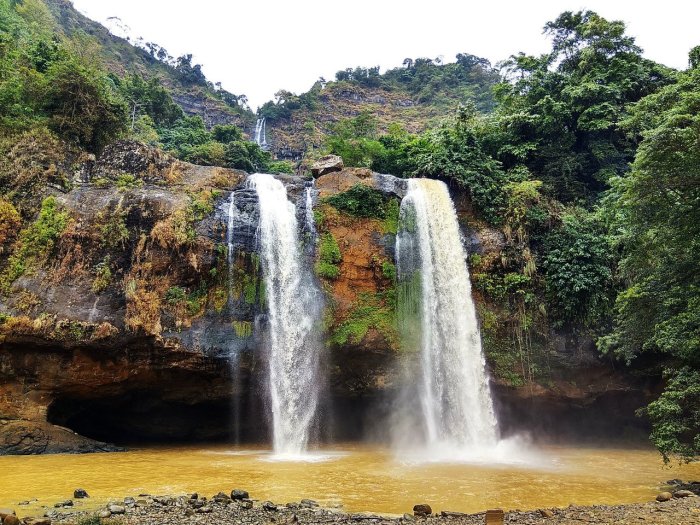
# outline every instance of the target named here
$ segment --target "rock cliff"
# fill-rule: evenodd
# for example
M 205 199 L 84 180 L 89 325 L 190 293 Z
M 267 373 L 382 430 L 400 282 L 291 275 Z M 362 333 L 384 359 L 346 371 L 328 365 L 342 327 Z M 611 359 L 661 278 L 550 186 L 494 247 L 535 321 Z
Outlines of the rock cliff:
M 258 199 L 245 185 L 245 172 L 183 163 L 137 142 L 123 141 L 110 146 L 98 159 L 80 157 L 60 164 L 50 159 L 24 166 L 34 202 L 43 202 L 41 208 L 21 210 L 28 218 L 14 245 L 0 257 L 0 417 L 4 427 L 0 453 L 33 453 L 111 449 L 102 442 L 178 440 L 265 439 L 268 435 L 262 334 L 256 328 L 265 311 L 265 293 L 257 251 Z M 347 168 L 318 177 L 311 189 L 313 210 L 307 209 L 309 181 L 295 176 L 280 176 L 297 208 L 308 256 L 326 293 L 324 320 L 331 390 L 324 432 L 338 440 L 365 436 L 380 428 L 394 393 L 397 365 L 403 358 L 395 327 L 394 245 L 400 199 L 405 191 L 405 181 L 362 169 Z M 552 363 L 548 375 L 519 385 L 494 367 L 494 388 L 505 432 L 528 429 L 573 434 L 583 424 L 598 437 L 640 427 L 633 414 L 653 387 L 619 374 L 581 337 L 551 333 L 545 350 Z M 476 222 L 464 195 L 454 194 L 469 251 L 496 258 L 504 246 L 501 234 Z M 61 222 L 52 243 L 29 249 L 36 238 L 26 233 Z M 508 346 L 508 339 L 486 340 L 487 354 L 493 345 Z M 15 152 L 19 167 L 25 159 L 29 147 Z M 357 209 L 358 202 L 375 202 L 373 209 Z M 314 211 L 313 228 L 305 219 Z M 484 308 L 496 308 L 477 296 Z M 65 427 L 97 442 L 52 425 Z M 605 426 L 615 417 L 615 429 Z

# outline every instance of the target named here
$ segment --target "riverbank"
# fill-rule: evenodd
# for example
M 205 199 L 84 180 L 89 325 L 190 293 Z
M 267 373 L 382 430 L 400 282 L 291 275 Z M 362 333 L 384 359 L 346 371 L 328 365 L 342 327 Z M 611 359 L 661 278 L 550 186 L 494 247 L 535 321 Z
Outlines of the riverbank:
M 230 494 L 220 493 L 210 499 L 196 495 L 173 497 L 152 497 L 145 495 L 135 498 L 128 497 L 93 512 L 57 510 L 48 511 L 42 522 L 33 517 L 26 520 L 27 525 L 107 524 L 112 525 L 174 525 L 209 524 L 225 525 L 316 524 L 331 523 L 342 524 L 395 525 L 475 525 L 485 523 L 484 512 L 472 514 L 443 511 L 425 517 L 406 514 L 400 517 L 389 517 L 366 513 L 352 514 L 320 507 L 316 502 L 309 500 L 281 505 L 266 501 L 252 501 L 245 491 L 234 491 Z M 658 525 L 690 525 L 700 523 L 700 496 L 687 496 L 662 502 L 656 501 L 636 504 L 607 506 L 603 505 L 585 506 L 506 512 L 504 523 L 528 525 L 548 524 L 569 525 L 585 523 L 607 525 L 613 524 L 648 523 Z

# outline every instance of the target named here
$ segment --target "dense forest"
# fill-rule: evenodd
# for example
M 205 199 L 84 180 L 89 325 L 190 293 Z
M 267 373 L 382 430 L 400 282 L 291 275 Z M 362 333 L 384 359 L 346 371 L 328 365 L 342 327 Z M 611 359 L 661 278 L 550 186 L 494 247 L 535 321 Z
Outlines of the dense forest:
M 665 375 L 664 392 L 643 411 L 653 425 L 652 440 L 665 457 L 693 458 L 700 454 L 700 57 L 700 46 L 690 51 L 688 70 L 677 71 L 646 59 L 622 22 L 605 20 L 592 11 L 566 12 L 544 27 L 552 42 L 551 52 L 541 56 L 515 54 L 494 68 L 482 59 L 461 53 L 454 64 L 440 64 L 428 59 L 407 59 L 402 67 L 380 74 L 377 68 L 340 70 L 336 82 L 408 91 L 417 101 L 434 101 L 445 106 L 466 97 L 450 118 L 420 134 L 409 133 L 399 121 L 381 133 L 371 112 L 336 122 L 321 151 L 309 152 L 310 158 L 326 153 L 339 154 L 347 164 L 404 177 L 439 178 L 467 192 L 480 219 L 503 231 L 508 241 L 507 256 L 496 262 L 470 258 L 474 288 L 506 307 L 502 318 L 491 321 L 508 325 L 523 343 L 511 352 L 532 353 L 529 336 L 544 322 L 593 335 L 600 351 L 626 367 Z M 161 78 L 136 71 L 112 72 L 101 57 L 100 43 L 90 34 L 78 31 L 67 36 L 45 4 L 38 0 L 0 0 L 0 293 L 21 274 L 27 261 L 51 250 L 67 219 L 50 199 L 38 203 L 35 189 L 43 184 L 65 189 L 72 182 L 53 179 L 50 170 L 33 179 L 18 161 L 24 153 L 49 156 L 69 150 L 73 156 L 98 155 L 110 142 L 127 137 L 161 148 L 180 159 L 197 164 L 290 174 L 296 167 L 288 161 L 276 161 L 233 124 L 206 125 L 201 116 L 187 116 Z M 313 104 L 323 82 L 304 95 L 284 94 L 261 108 L 260 117 L 283 118 L 298 105 Z M 206 82 L 187 56 L 168 65 L 185 82 Z M 457 96 L 445 96 L 456 86 Z M 306 161 L 297 168 L 305 175 Z

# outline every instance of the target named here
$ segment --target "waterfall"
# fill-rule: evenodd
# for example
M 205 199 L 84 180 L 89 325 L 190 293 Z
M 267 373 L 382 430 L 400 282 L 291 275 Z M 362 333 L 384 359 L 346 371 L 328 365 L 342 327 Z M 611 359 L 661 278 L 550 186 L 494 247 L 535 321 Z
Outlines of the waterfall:
M 255 132 L 254 136 L 254 140 L 256 144 L 263 148 L 267 147 L 266 134 L 266 121 L 265 117 L 257 119 Z
M 268 308 L 269 346 L 269 383 L 272 414 L 274 452 L 279 455 L 294 456 L 302 454 L 307 448 L 319 401 L 319 369 L 320 347 L 316 331 L 316 323 L 320 316 L 321 297 L 301 252 L 295 206 L 288 199 L 285 186 L 271 175 L 253 174 L 248 179 L 247 185 L 256 191 L 259 201 L 260 217 L 258 235 Z
M 411 179 L 408 184 L 408 192 L 401 203 L 400 228 L 396 243 L 396 253 L 399 284 L 399 316 L 404 340 L 417 351 L 420 359 L 418 377 L 413 378 L 417 392 L 426 444 L 430 451 L 456 453 L 490 449 L 498 444 L 498 429 L 491 396 L 474 303 L 471 296 L 471 286 L 455 210 L 445 184 L 439 181 L 424 179 Z

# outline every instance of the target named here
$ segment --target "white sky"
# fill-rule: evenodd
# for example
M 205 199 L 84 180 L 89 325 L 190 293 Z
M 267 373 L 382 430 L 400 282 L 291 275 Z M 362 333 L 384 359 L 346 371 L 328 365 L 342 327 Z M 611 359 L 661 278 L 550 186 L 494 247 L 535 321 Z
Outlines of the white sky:
M 520 51 L 535 55 L 547 51 L 550 45 L 540 29 L 564 10 L 590 9 L 609 19 L 621 19 L 627 23 L 629 35 L 634 35 L 648 58 L 679 69 L 686 69 L 689 48 L 700 44 L 700 33 L 696 32 L 700 13 L 700 2 L 693 0 L 483 0 L 475 2 L 454 0 L 347 0 L 341 3 L 333 0 L 231 0 L 73 0 L 74 6 L 98 22 L 115 15 L 131 28 L 133 35 L 162 45 L 174 56 L 193 52 L 195 62 L 201 63 L 209 80 L 222 82 L 224 88 L 236 94 L 246 94 L 253 109 L 271 98 L 281 88 L 298 93 L 306 91 L 320 75 L 331 81 L 337 70 L 361 65 L 366 67 L 380 65 L 383 70 L 401 65 L 404 58 L 444 56 L 446 62 L 453 61 L 457 52 L 464 52 L 487 58 L 494 64 Z

